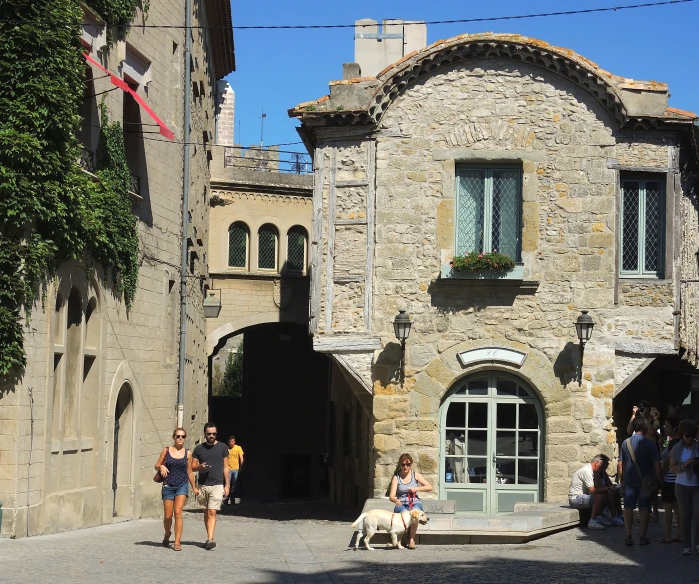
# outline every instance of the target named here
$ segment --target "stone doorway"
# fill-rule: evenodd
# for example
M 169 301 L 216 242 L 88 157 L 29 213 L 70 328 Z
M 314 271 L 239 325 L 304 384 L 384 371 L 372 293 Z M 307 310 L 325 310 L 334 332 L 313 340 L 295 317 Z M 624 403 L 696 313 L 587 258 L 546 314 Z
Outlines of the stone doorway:
M 132 464 L 134 409 L 132 387 L 127 383 L 123 383 L 119 391 L 115 407 L 114 419 L 112 479 L 113 503 L 113 517 L 133 517 L 134 495 L 132 483 Z

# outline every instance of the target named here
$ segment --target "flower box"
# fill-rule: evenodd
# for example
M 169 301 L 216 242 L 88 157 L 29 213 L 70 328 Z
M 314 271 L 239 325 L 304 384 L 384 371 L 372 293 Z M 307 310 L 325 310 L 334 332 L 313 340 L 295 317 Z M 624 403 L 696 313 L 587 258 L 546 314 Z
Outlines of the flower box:
M 447 264 L 441 266 L 440 278 L 445 279 L 483 280 L 524 280 L 524 268 L 523 263 L 516 263 L 514 268 L 506 272 L 493 272 L 488 270 L 472 271 L 459 271 L 453 270 L 451 266 Z

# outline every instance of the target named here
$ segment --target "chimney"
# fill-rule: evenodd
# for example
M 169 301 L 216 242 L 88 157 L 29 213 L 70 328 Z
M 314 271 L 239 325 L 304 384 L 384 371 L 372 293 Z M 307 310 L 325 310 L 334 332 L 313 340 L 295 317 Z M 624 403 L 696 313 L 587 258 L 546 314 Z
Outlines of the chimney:
M 377 21 L 370 19 L 360 19 L 355 22 L 355 61 L 359 66 L 362 75 L 373 77 L 388 66 L 398 61 L 414 50 L 419 50 L 427 46 L 427 35 L 426 26 L 423 21 L 406 21 L 395 19 L 383 20 L 380 26 Z

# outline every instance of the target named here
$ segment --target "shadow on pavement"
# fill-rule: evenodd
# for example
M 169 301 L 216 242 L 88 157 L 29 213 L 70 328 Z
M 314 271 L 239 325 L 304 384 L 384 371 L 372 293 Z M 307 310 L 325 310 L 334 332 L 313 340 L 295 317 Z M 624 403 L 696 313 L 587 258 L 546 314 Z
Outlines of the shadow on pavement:
M 241 517 L 284 522 L 296 520 L 307 520 L 341 522 L 352 522 L 360 515 L 360 510 L 327 501 L 272 501 L 266 502 L 245 500 L 239 505 L 224 505 L 218 515 L 225 517 Z M 202 513 L 202 509 L 193 508 L 185 508 L 185 513 Z

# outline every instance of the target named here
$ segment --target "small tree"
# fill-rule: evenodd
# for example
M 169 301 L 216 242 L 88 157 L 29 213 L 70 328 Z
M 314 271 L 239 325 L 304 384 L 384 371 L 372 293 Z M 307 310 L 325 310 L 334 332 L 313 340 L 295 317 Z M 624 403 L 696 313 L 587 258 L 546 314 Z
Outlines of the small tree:
M 235 351 L 229 352 L 227 359 L 220 391 L 220 395 L 235 397 L 242 397 L 243 391 L 243 343 L 241 342 Z
M 223 380 L 223 373 L 221 367 L 219 363 L 215 363 L 213 367 L 212 378 L 212 395 L 219 396 L 221 391 Z

